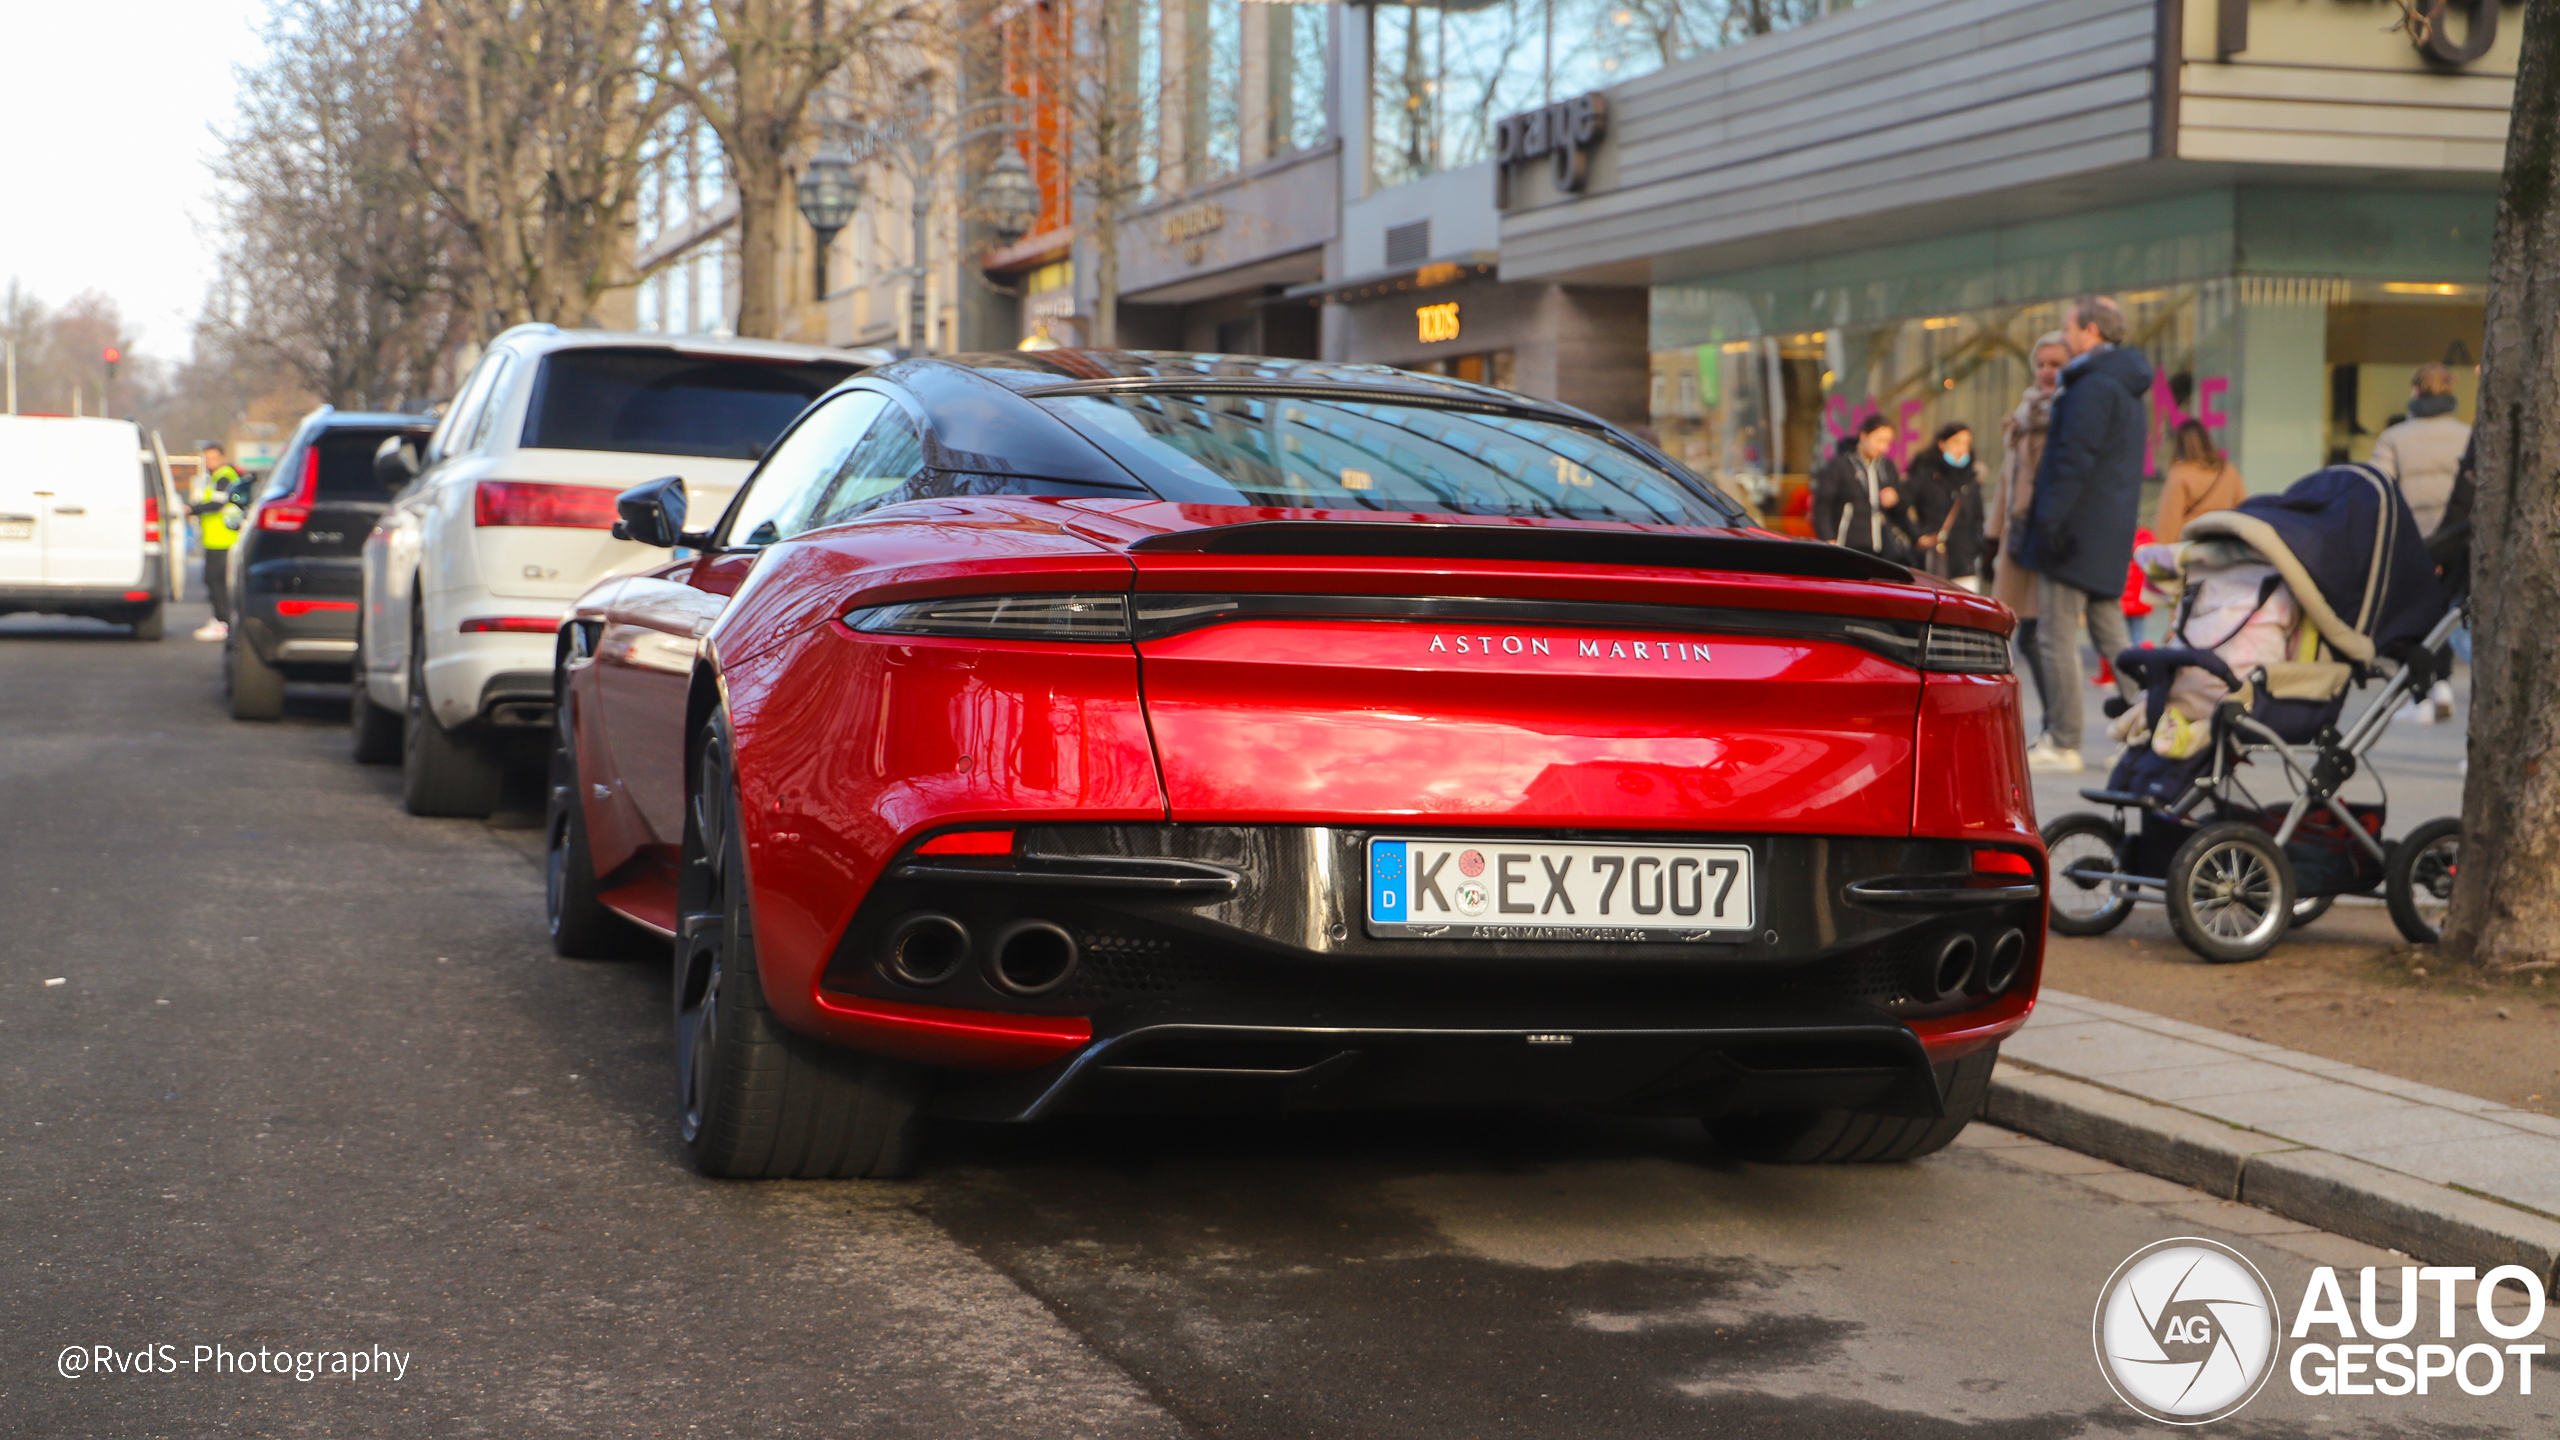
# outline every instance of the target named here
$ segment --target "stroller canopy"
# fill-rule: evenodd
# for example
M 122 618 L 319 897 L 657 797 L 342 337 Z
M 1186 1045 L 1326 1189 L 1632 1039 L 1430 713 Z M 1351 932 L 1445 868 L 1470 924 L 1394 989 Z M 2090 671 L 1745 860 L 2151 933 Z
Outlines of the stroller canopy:
M 2281 494 L 2253 496 L 2234 509 L 2201 515 L 2184 527 L 2182 539 L 2226 538 L 2242 542 L 2280 572 L 2299 604 L 2335 653 L 2365 662 L 2398 642 L 2422 640 L 2448 606 L 2411 511 L 2393 483 L 2369 465 L 2349 464 L 2328 467 L 2303 478 Z

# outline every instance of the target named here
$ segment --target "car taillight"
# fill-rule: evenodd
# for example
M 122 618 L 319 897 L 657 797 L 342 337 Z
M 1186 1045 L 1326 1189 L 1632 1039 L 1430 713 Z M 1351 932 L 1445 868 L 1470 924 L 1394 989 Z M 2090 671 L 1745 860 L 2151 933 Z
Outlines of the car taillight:
M 145 496 L 143 537 L 146 542 L 157 542 L 161 540 L 161 511 L 158 496 Z
M 1125 642 L 1131 638 L 1126 597 L 1118 594 L 1071 594 L 964 597 L 883 605 L 852 610 L 842 622 L 855 631 L 878 634 L 946 636 L 959 638 L 1105 642 Z
M 460 633 L 509 633 L 552 634 L 557 630 L 559 622 L 553 618 L 512 616 L 514 617 L 476 617 L 463 620 L 459 627 Z
M 352 612 L 358 609 L 358 602 L 350 600 L 336 600 L 285 598 L 276 602 L 279 616 L 290 618 L 317 612 Z
M 1932 624 L 1928 629 L 1920 667 L 1928 671 L 1963 673 L 2010 673 L 2012 669 L 2009 643 L 2005 638 L 1990 631 L 1945 624 Z
M 479 482 L 474 493 L 474 523 L 480 527 L 521 526 L 609 529 L 616 519 L 616 492 L 596 487 L 488 480 Z
M 257 528 L 270 531 L 299 531 L 305 527 L 316 499 L 319 465 L 318 450 L 316 446 L 306 451 L 301 476 L 292 495 L 262 506 L 258 511 Z

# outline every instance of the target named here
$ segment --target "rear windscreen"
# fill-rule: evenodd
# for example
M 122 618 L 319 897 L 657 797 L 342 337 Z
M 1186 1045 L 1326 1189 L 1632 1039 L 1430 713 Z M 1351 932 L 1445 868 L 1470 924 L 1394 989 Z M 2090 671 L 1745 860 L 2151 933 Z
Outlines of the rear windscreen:
M 573 349 L 549 355 L 532 398 L 522 442 L 526 447 L 756 459 L 811 401 L 853 373 L 855 366 L 762 363 L 705 358 L 656 349 Z
M 1745 522 L 1722 496 L 1593 430 L 1515 414 L 1484 414 L 1395 400 L 1144 392 L 1048 400 L 1050 409 L 1120 454 L 1155 492 L 1169 500 L 1245 506 L 1576 519 L 1718 527 Z

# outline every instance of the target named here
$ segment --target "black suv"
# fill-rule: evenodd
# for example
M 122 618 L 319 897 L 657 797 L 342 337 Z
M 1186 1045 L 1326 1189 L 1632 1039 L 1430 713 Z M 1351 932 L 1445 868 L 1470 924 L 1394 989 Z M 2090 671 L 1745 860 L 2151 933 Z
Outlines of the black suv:
M 362 592 L 360 549 L 393 492 L 395 475 L 375 462 L 386 443 L 421 448 L 436 423 L 430 416 L 380 413 L 343 413 L 325 406 L 304 419 L 266 481 L 255 490 L 239 539 L 228 552 L 232 603 L 224 676 L 234 719 L 275 719 L 282 714 L 286 681 L 342 682 L 351 678 Z

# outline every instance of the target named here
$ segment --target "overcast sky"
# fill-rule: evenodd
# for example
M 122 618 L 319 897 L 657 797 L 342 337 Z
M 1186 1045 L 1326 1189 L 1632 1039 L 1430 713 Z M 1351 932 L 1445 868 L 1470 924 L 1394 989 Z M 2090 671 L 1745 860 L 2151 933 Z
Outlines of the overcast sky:
M 0 92 L 0 241 L 0 287 L 12 277 L 52 305 L 93 287 L 114 296 L 139 331 L 137 349 L 173 360 L 185 354 L 189 326 L 210 276 L 208 160 L 215 147 L 208 128 L 229 113 L 235 89 L 234 67 L 259 57 L 255 28 L 265 9 L 263 0 L 0 0 L 10 61 Z

